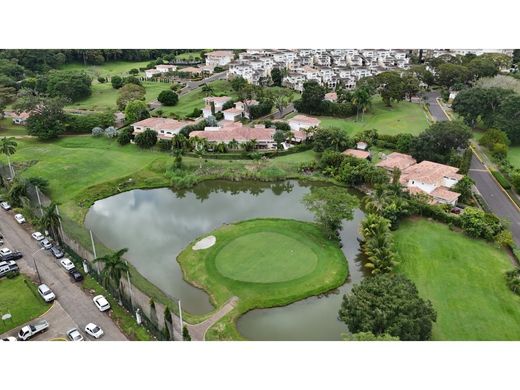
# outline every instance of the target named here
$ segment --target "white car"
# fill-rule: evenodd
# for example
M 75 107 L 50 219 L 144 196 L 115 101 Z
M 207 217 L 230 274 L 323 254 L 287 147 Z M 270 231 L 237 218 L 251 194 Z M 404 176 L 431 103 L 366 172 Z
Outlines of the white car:
M 53 245 L 49 238 L 45 238 L 44 239 L 40 241 L 40 245 L 44 248 L 46 249 L 50 249 Z
M 67 331 L 67 336 L 70 341 L 84 341 L 84 339 L 83 337 L 77 328 L 74 328 Z M 91 325 L 95 325 L 93 324 L 88 324 Z
M 16 214 L 14 217 L 16 221 L 20 224 L 25 223 L 26 221 L 22 214 Z
M 0 203 L 0 207 L 2 207 L 2 209 L 6 210 L 10 210 L 11 208 L 10 204 L 9 203 L 4 201 Z
M 101 312 L 102 312 L 106 311 L 110 309 L 110 305 L 109 303 L 103 295 L 98 295 L 93 298 L 93 301 L 94 303 Z
M 53 301 L 56 297 L 55 295 L 49 287 L 45 284 L 40 284 L 42 285 L 38 286 L 38 291 L 41 297 L 48 303 Z
M 11 337 L 5 337 L 7 338 L 0 339 L 1 342 L 18 341 L 16 337 L 15 337 L 9 336 Z
M 102 329 L 100 327 L 93 323 L 88 323 L 85 328 L 85 332 L 91 336 L 97 339 L 101 337 L 104 333 Z
M 71 260 L 67 258 L 63 258 L 60 260 L 60 264 L 61 264 L 65 270 L 69 271 L 75 267 Z
M 35 232 L 30 235 L 35 239 L 35 240 L 40 241 L 44 239 L 45 238 L 44 235 L 39 232 Z
M 9 248 L 5 247 L 0 249 L 0 254 L 1 256 L 5 256 L 11 254 L 12 252 Z

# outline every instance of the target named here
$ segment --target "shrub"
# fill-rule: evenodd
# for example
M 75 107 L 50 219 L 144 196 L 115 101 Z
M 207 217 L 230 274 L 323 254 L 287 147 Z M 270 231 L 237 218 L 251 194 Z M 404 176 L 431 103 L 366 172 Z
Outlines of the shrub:
M 135 144 L 141 148 L 146 149 L 152 148 L 157 142 L 157 133 L 152 130 L 148 129 L 143 132 L 136 135 L 135 138 Z
M 507 190 L 511 189 L 511 185 L 507 179 L 498 171 L 494 170 L 491 171 L 492 174 L 502 187 Z
M 171 150 L 172 146 L 172 142 L 171 140 L 161 139 L 157 142 L 157 146 L 159 147 L 159 150 L 164 152 L 168 152 Z
M 127 131 L 122 131 L 118 134 L 117 138 L 117 142 L 122 146 L 129 144 L 131 141 L 131 137 L 129 132 Z
M 123 82 L 124 85 L 129 84 L 133 84 L 141 86 L 141 81 L 136 77 L 131 75 L 131 76 L 126 77 Z
M 132 68 L 129 72 L 129 74 L 134 75 L 135 75 L 139 74 L 139 70 L 135 68 Z
M 113 126 L 115 122 L 114 116 L 112 112 L 108 111 L 103 113 L 81 114 L 66 114 L 65 119 L 65 126 L 66 132 L 73 133 L 86 133 L 90 132 L 92 128 L 96 127 L 100 127 L 105 128 L 109 126 Z
M 108 127 L 104 130 L 104 132 L 105 136 L 108 138 L 113 138 L 117 137 L 117 129 L 116 129 L 112 126 Z
M 507 156 L 508 151 L 508 147 L 506 144 L 500 143 L 495 143 L 492 148 L 492 155 L 496 158 L 501 159 L 505 159 Z
M 193 108 L 195 109 L 191 113 L 186 116 L 189 118 L 197 118 L 201 116 L 202 114 L 202 110 L 197 108 Z
M 230 101 L 225 102 L 222 107 L 223 111 L 224 110 L 234 107 L 234 101 L 232 100 L 228 100 Z
M 97 78 L 98 82 L 103 84 L 104 83 L 106 82 L 106 78 L 101 76 Z
M 104 130 L 102 128 L 98 127 L 94 127 L 92 130 L 92 136 L 96 137 L 100 136 L 104 134 Z
M 158 96 L 158 101 L 165 106 L 173 106 L 177 104 L 179 99 L 178 95 L 174 92 L 171 90 L 164 90 L 163 92 L 162 90 Z
M 515 294 L 520 295 L 520 269 L 516 269 L 511 271 L 506 272 L 505 276 L 507 285 Z
M 114 89 L 118 89 L 122 87 L 123 85 L 123 79 L 119 76 L 116 75 L 111 77 L 111 84 Z
M 288 123 L 286 122 L 276 121 L 278 122 L 274 122 L 275 128 L 278 130 L 286 131 L 290 131 L 291 129 Z M 266 122 L 266 127 L 269 127 L 271 126 L 267 126 L 267 124 Z

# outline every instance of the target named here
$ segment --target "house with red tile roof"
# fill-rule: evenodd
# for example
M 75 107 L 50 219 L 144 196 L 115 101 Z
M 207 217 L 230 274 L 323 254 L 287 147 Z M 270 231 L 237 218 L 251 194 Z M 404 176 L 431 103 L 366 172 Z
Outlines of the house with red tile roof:
M 412 194 L 423 193 L 429 195 L 432 199 L 433 203 L 442 203 L 455 205 L 460 195 L 459 193 L 449 190 L 463 178 L 463 175 L 457 173 L 459 169 L 451 166 L 425 160 L 419 163 L 411 156 L 399 153 L 392 153 L 376 165 L 390 171 L 397 167 L 401 172 L 400 183 L 409 189 Z
M 312 127 L 316 127 L 320 125 L 321 121 L 319 119 L 299 114 L 290 119 L 289 119 L 288 123 L 292 131 L 293 130 L 297 130 L 308 129 Z
M 218 50 L 212 52 L 206 53 L 205 57 L 206 61 L 206 65 L 212 67 L 220 66 L 224 66 L 230 63 L 234 59 L 234 55 L 233 51 L 229 50 Z
M 256 140 L 258 149 L 272 149 L 276 148 L 276 142 L 272 139 L 276 129 L 261 127 L 254 127 L 254 128 L 242 126 L 241 124 L 236 124 L 238 125 L 224 127 L 217 130 L 213 128 L 202 131 L 194 131 L 189 134 L 190 138 L 195 137 L 204 138 L 211 144 L 225 143 L 227 144 L 235 139 L 240 145 L 252 140 Z
M 28 118 L 29 118 L 30 114 L 27 112 L 22 112 L 18 114 L 14 112 L 13 112 L 11 116 L 12 120 L 13 123 L 19 125 L 25 125 Z
M 348 149 L 343 152 L 342 153 L 342 154 L 353 157 L 361 159 L 366 159 L 370 160 L 371 159 L 371 155 L 369 151 L 354 149 Z
M 168 118 L 151 117 L 132 124 L 132 126 L 135 135 L 143 132 L 148 129 L 155 131 L 158 135 L 159 138 L 166 139 L 170 139 L 179 133 L 182 128 L 188 125 L 193 124 L 192 122 L 180 121 Z

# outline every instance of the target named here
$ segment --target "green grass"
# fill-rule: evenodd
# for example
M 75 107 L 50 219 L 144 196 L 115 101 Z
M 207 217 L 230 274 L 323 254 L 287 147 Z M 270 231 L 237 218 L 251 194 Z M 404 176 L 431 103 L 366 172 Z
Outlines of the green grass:
M 79 63 L 72 63 L 63 65 L 59 70 L 84 71 L 88 74 L 95 79 L 100 76 L 106 77 L 115 75 L 124 76 L 128 76 L 129 71 L 134 68 L 138 69 L 146 66 L 150 61 L 146 61 L 133 62 L 127 61 L 113 61 L 105 63 L 101 65 L 86 65 Z
M 0 334 L 4 333 L 25 323 L 30 321 L 46 312 L 51 306 L 45 303 L 38 295 L 36 288 L 29 280 L 27 285 L 23 276 L 20 275 L 12 279 L 4 278 L 0 279 L 0 315 L 11 313 L 12 317 L 11 321 L 4 322 L 0 320 Z
M 520 168 L 520 146 L 510 146 L 508 152 L 508 159 L 512 165 L 516 168 Z
M 355 116 L 348 118 L 318 117 L 321 121 L 321 127 L 336 127 L 345 130 L 348 134 L 352 135 L 367 129 L 377 129 L 380 134 L 386 134 L 393 135 L 401 133 L 409 133 L 417 135 L 429 126 L 426 114 L 421 104 L 412 103 L 405 101 L 397 103 L 393 103 L 391 107 L 386 107 L 380 98 L 374 98 L 371 109 L 365 114 L 362 121 L 361 116 L 357 122 Z
M 200 60 L 201 58 L 201 51 L 189 51 L 191 52 L 187 52 L 176 55 L 175 59 L 176 58 L 178 60 L 187 60 L 191 57 L 195 60 Z
M 512 293 L 505 284 L 504 273 L 513 267 L 506 252 L 484 241 L 470 238 L 461 233 L 450 231 L 446 225 L 421 219 L 405 221 L 395 233 L 396 248 L 401 261 L 396 270 L 406 275 L 415 282 L 422 297 L 431 300 L 437 314 L 437 320 L 433 329 L 433 340 L 520 340 L 520 298 Z
M 334 289 L 343 284 L 348 274 L 348 265 L 342 252 L 336 243 L 328 240 L 317 225 L 293 220 L 271 219 L 255 219 L 222 226 L 211 233 L 216 237 L 216 244 L 209 249 L 196 251 L 192 250 L 192 246 L 198 239 L 189 245 L 177 258 L 183 271 L 184 277 L 188 282 L 207 291 L 214 306 L 220 307 L 233 296 L 239 297 L 238 305 L 231 315 L 227 315 L 219 332 L 212 331 L 212 337 L 222 339 L 236 338 L 237 332 L 233 323 L 239 315 L 251 309 L 281 306 Z
M 5 136 L 9 137 L 14 136 L 22 136 L 27 135 L 27 130 L 25 126 L 13 124 L 12 119 L 10 118 L 2 118 L 4 119 L 0 119 L 0 137 L 4 137 Z

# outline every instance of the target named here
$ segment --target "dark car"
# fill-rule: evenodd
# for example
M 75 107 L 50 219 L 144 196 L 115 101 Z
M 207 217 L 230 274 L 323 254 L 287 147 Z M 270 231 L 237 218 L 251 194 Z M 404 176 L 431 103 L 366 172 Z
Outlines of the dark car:
M 74 282 L 78 282 L 83 280 L 83 275 L 76 269 L 74 268 L 69 271 L 69 276 L 70 274 L 71 278 Z
M 0 255 L 0 261 L 8 261 L 21 259 L 23 256 L 23 254 L 21 252 L 17 251 L 7 254 L 3 255 Z
M 462 210 L 458 207 L 454 207 L 451 209 L 451 213 L 456 214 L 460 214 Z
M 59 259 L 63 257 L 64 256 L 64 252 L 63 251 L 60 247 L 56 246 L 52 246 L 50 250 L 53 255 L 56 259 Z

